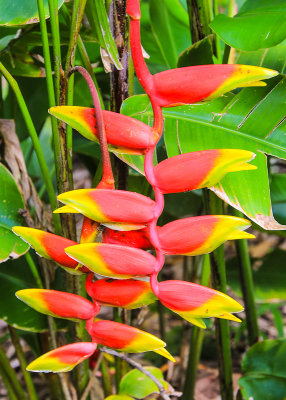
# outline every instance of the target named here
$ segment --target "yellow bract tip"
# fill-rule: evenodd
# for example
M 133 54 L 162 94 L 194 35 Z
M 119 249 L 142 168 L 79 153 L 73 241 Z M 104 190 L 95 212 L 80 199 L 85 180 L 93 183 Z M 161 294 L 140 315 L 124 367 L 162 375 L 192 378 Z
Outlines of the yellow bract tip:
M 153 351 L 174 362 L 176 361 L 172 355 L 164 348 L 159 348 L 161 349 L 153 350 Z
M 62 213 L 77 213 L 79 214 L 80 212 L 74 208 L 68 205 L 64 205 L 66 206 L 63 206 L 53 211 L 53 213 L 59 214 Z
M 230 313 L 225 313 L 223 314 L 215 316 L 218 318 L 230 320 L 238 322 L 242 323 L 240 322 L 242 322 L 241 319 L 238 318 L 234 315 Z

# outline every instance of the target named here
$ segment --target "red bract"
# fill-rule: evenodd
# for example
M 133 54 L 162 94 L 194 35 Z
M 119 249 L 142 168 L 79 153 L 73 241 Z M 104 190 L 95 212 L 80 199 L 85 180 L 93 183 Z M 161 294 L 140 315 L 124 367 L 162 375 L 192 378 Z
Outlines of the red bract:
M 255 157 L 254 153 L 245 150 L 229 149 L 217 149 L 215 150 L 207 150 L 183 154 L 164 160 L 154 167 L 154 172 L 158 188 L 164 193 L 175 193 L 207 187 L 212 187 L 221 180 L 226 173 L 235 171 L 256 169 L 256 167 L 247 163 Z
M 73 241 L 60 236 L 36 229 L 32 228 L 17 226 L 13 226 L 13 232 L 19 236 L 33 247 L 38 254 L 43 257 L 48 259 L 53 260 L 61 266 L 67 269 L 71 273 L 84 273 L 89 272 L 88 268 L 82 266 L 75 271 L 78 265 L 78 263 L 68 256 L 65 252 L 65 248 L 78 244 Z
M 139 276 L 145 276 L 149 275 L 154 271 L 155 257 L 148 253 L 140 249 L 139 249 L 117 245 L 98 243 L 87 243 L 70 247 L 65 249 L 66 253 L 77 261 L 87 266 L 92 271 L 100 275 L 122 279 Z
M 148 222 L 150 222 L 153 216 L 154 201 L 147 197 L 136 193 L 119 190 L 97 189 L 81 189 L 60 194 L 58 198 L 60 201 L 74 208 L 89 218 L 99 222 L 104 225 L 119 230 L 127 230 L 140 229 L 146 226 Z
M 149 351 L 154 351 L 173 361 L 175 360 L 165 348 L 166 343 L 152 335 L 148 333 L 127 325 L 112 321 L 102 320 L 87 321 L 87 329 L 93 340 L 95 342 L 99 344 L 113 348 L 117 350 L 135 353 Z
M 250 224 L 248 220 L 235 217 L 219 215 L 205 215 L 207 216 L 193 217 L 186 218 L 169 223 L 158 229 L 158 237 L 160 245 L 160 249 L 166 254 L 179 254 L 192 255 L 205 254 L 211 252 L 225 241 L 244 238 L 253 238 L 254 236 L 246 232 L 242 231 L 250 226 Z
M 88 300 L 80 296 L 73 294 L 54 290 L 40 289 L 24 289 L 16 292 L 16 296 L 31 307 L 42 313 L 60 318 L 65 318 L 75 320 L 87 320 L 95 316 L 99 310 L 99 308 L 95 306 Z
M 110 150 L 117 151 L 121 153 L 138 154 L 143 154 L 147 149 L 155 144 L 158 138 L 158 134 L 150 127 L 142 122 L 124 115 L 109 111 L 102 111 L 107 140 Z M 60 106 L 58 107 L 53 107 L 49 110 L 50 114 L 67 123 L 88 139 L 94 141 L 98 141 L 95 114 L 94 109 L 74 106 Z
M 104 229 L 103 236 L 103 243 L 115 244 L 138 248 L 142 249 L 147 250 L 151 249 L 153 247 L 149 239 L 148 235 L 148 231 L 146 228 L 144 229 L 133 231 L 118 231 L 107 228 Z
M 188 282 L 172 280 L 159 283 L 159 292 L 158 296 L 160 301 L 168 308 L 177 313 L 183 318 L 200 327 L 205 328 L 205 325 L 201 318 L 217 317 L 239 321 L 241 321 L 230 313 L 243 311 L 243 307 L 237 302 L 228 296 L 215 290 L 196 284 Z
M 205 100 L 210 100 L 238 87 L 249 86 L 262 86 L 266 84 L 260 82 L 261 79 L 267 79 L 277 75 L 277 71 L 254 66 L 240 65 L 221 65 L 217 64 L 185 67 L 161 72 L 155 75 L 151 75 L 145 63 L 142 52 L 140 37 L 140 5 L 139 0 L 127 0 L 127 12 L 130 17 L 130 40 L 132 56 L 137 76 L 144 89 L 156 107 L 169 107 L 186 104 L 190 104 Z
M 134 309 L 155 302 L 157 299 L 151 290 L 150 283 L 148 282 L 132 279 L 121 280 L 109 279 L 102 279 L 92 282 L 92 275 L 89 275 L 86 281 L 86 288 L 90 297 L 100 304 L 115 307 L 121 307 L 127 309 Z

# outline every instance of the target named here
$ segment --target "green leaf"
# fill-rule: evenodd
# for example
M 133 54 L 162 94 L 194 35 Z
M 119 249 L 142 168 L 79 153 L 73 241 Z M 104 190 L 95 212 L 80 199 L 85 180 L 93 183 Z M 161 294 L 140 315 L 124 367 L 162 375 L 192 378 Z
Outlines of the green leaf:
M 107 397 L 106 396 L 105 400 L 133 400 L 133 398 L 127 395 L 111 395 Z
M 152 11 L 152 17 L 151 26 L 150 23 L 149 8 L 147 3 L 141 2 L 141 31 L 142 45 L 151 58 L 146 60 L 151 72 L 155 73 L 170 67 L 170 65 L 176 66 L 176 61 L 174 64 L 174 48 L 176 51 L 177 58 L 181 52 L 188 47 L 191 42 L 188 17 L 187 13 L 178 0 L 170 0 L 160 1 L 159 3 L 163 5 L 164 9 L 167 14 L 168 22 L 168 27 L 163 26 L 162 16 L 160 13 L 160 9 L 158 10 L 156 2 L 152 0 L 150 11 Z M 165 37 L 167 28 L 168 30 L 168 34 L 172 41 L 174 47 L 172 51 L 172 56 L 168 50 L 169 45 Z M 160 18 L 160 26 L 157 27 L 155 18 Z
M 88 0 L 86 6 L 86 14 L 91 27 L 94 34 L 97 40 L 101 47 L 105 49 L 108 54 L 110 61 L 115 65 L 118 70 L 122 69 L 122 66 L 119 60 L 118 52 L 111 33 L 108 18 L 103 0 Z
M 280 76 L 268 81 L 267 86 L 258 88 L 246 88 L 235 95 L 231 93 L 209 102 L 179 107 L 164 109 L 165 127 L 164 136 L 167 152 L 169 157 L 192 151 L 222 148 L 233 148 L 250 150 L 256 154 L 256 158 L 251 163 L 257 166 L 257 170 L 230 173 L 216 186 L 212 188 L 218 196 L 237 209 L 241 211 L 263 228 L 272 230 L 285 228 L 273 219 L 269 189 L 266 153 L 286 159 L 285 115 L 286 77 Z M 125 101 L 122 108 L 122 113 L 135 117 L 146 123 L 151 123 L 152 110 L 147 98 L 143 96 L 133 96 Z
M 38 9 L 36 0 L 11 0 L 7 1 L 1 0 L 0 5 L 0 25 L 9 26 L 22 25 L 31 24 L 39 22 Z M 45 15 L 48 19 L 49 13 L 48 0 L 44 0 Z M 58 0 L 58 7 L 59 9 L 65 0 Z
M 2 53 L 0 59 L 3 64 L 13 76 L 37 77 L 45 77 L 45 71 L 44 64 L 41 64 L 32 57 L 29 53 L 26 47 L 13 46 L 12 50 Z
M 244 399 L 263 400 L 279 400 L 285 399 L 286 393 L 286 365 L 285 361 L 286 357 L 286 339 L 279 339 L 275 340 L 266 340 L 252 346 L 242 359 L 242 369 L 244 373 L 243 377 L 239 379 L 239 383 Z
M 135 397 L 136 398 L 141 399 L 153 393 L 159 393 L 159 390 L 156 384 L 152 380 L 137 369 L 133 369 L 123 376 L 120 382 L 119 393 L 121 395 L 123 394 Z M 160 369 L 153 367 L 145 367 L 145 369 L 158 379 L 163 385 L 166 389 L 168 386 L 168 382 L 164 381 L 162 372 Z
M 283 41 L 286 37 L 286 5 L 284 0 L 247 0 L 243 5 L 238 14 L 231 18 L 221 14 L 217 15 L 209 25 L 221 39 L 229 45 L 242 50 L 251 51 L 263 48 L 268 48 L 276 45 Z
M 23 220 L 19 213 L 19 209 L 24 209 L 24 202 L 22 196 L 12 175 L 7 168 L 0 164 L 0 180 L 1 184 L 0 199 L 0 239 L 1 243 L 0 250 L 0 263 L 10 258 L 17 258 L 28 251 L 29 246 L 12 232 L 12 227 L 16 225 L 22 225 Z
M 281 223 L 286 224 L 286 174 L 272 174 L 271 179 L 270 190 L 271 188 L 271 197 L 273 208 L 273 212 L 276 219 Z
M 195 43 L 181 53 L 178 59 L 178 67 L 182 67 L 198 65 L 204 65 L 213 64 L 213 35 L 210 35 Z
M 286 39 L 283 42 L 276 46 L 270 48 L 264 49 L 260 49 L 256 51 L 250 52 L 240 52 L 236 61 L 237 64 L 258 65 L 262 67 L 267 68 L 273 69 L 279 71 L 280 73 L 284 73 L 286 69 L 286 61 L 285 57 L 286 49 Z
M 149 0 L 150 19 L 151 23 L 152 30 L 156 41 L 163 57 L 168 68 L 175 68 L 177 64 L 177 59 L 178 51 L 175 40 L 175 36 L 172 31 L 171 25 L 172 21 L 172 18 L 176 19 L 182 23 L 188 26 L 188 15 L 186 11 L 180 3 L 179 0 Z
M 2 265 L 0 271 L 1 288 L 0 305 L 0 319 L 2 319 L 9 324 L 16 328 L 34 332 L 40 332 L 47 329 L 47 320 L 45 316 L 37 312 L 27 305 L 15 297 L 15 292 L 22 289 L 26 289 L 37 286 L 31 273 L 28 265 L 25 259 L 22 258 L 17 260 L 9 261 Z M 17 236 L 13 234 L 15 238 Z
M 286 297 L 285 276 L 285 267 L 286 251 L 278 249 L 268 254 L 263 258 L 260 266 L 252 271 L 254 284 L 254 294 L 256 301 L 263 303 L 268 302 L 279 302 L 284 301 Z M 241 297 L 242 295 L 239 277 L 238 263 L 236 258 L 229 261 L 227 267 L 227 282 L 236 294 Z M 260 261 L 262 260 L 252 259 L 252 266 L 256 261 Z

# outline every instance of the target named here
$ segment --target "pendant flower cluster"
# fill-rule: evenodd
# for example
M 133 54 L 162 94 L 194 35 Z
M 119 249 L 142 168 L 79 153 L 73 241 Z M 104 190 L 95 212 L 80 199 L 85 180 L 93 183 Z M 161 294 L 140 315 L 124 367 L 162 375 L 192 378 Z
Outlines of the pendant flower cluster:
M 254 237 L 243 231 L 251 225 L 247 220 L 229 216 L 213 215 L 185 218 L 159 227 L 156 222 L 164 209 L 164 193 L 176 193 L 213 186 L 227 173 L 256 168 L 249 163 L 255 155 L 248 151 L 236 149 L 216 149 L 183 154 L 163 161 L 154 167 L 153 162 L 154 151 L 163 131 L 163 119 L 162 108 L 213 99 L 237 87 L 266 85 L 260 80 L 276 76 L 276 71 L 251 66 L 235 65 L 207 65 L 175 69 L 151 75 L 144 61 L 140 38 L 140 11 L 139 0 L 127 0 L 127 13 L 130 17 L 130 39 L 132 56 L 137 76 L 153 106 L 154 120 L 152 127 L 129 117 L 100 109 L 99 101 L 91 79 L 82 67 L 75 67 L 72 72 L 79 71 L 87 81 L 93 98 L 94 108 L 64 106 L 51 108 L 49 113 L 70 125 L 88 139 L 100 143 L 103 167 L 103 177 L 97 188 L 77 190 L 59 194 L 58 199 L 65 205 L 56 212 L 84 214 L 84 219 L 80 244 L 54 234 L 26 227 L 14 227 L 13 231 L 31 245 L 40 256 L 53 260 L 72 274 L 86 274 L 86 290 L 92 301 L 71 293 L 42 289 L 28 289 L 17 291 L 17 297 L 38 311 L 54 317 L 86 321 L 86 327 L 92 342 L 69 344 L 47 353 L 32 362 L 27 368 L 32 371 L 55 372 L 69 371 L 80 362 L 91 356 L 100 344 L 120 351 L 135 352 L 153 351 L 173 361 L 171 354 L 165 349 L 166 343 L 152 335 L 130 326 L 116 322 L 96 318 L 102 305 L 132 309 L 147 305 L 158 300 L 168 308 L 193 324 L 205 329 L 203 318 L 215 317 L 241 321 L 232 314 L 243 310 L 242 306 L 224 293 L 193 283 L 174 280 L 158 282 L 158 274 L 163 267 L 166 254 L 196 255 L 209 253 L 225 241 Z M 155 200 L 137 193 L 114 189 L 114 181 L 109 156 L 108 149 L 120 153 L 145 154 L 144 168 L 146 178 L 153 187 Z M 96 243 L 98 225 L 104 225 L 103 242 Z M 94 281 L 94 274 L 106 277 Z M 156 257 L 145 250 L 155 249 Z M 148 281 L 136 280 L 140 277 L 149 277 Z

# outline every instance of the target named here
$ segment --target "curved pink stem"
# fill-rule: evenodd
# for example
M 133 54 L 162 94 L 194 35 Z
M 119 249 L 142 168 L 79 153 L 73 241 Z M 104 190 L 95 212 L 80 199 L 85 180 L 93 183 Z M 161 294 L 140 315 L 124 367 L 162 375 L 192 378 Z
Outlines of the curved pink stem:
M 74 66 L 70 71 L 69 76 L 76 71 L 77 71 L 83 76 L 87 83 L 92 97 L 95 111 L 96 123 L 97 127 L 98 137 L 102 159 L 103 174 L 101 182 L 109 187 L 114 188 L 114 178 L 111 165 L 106 136 L 105 129 L 102 112 L 100 101 L 96 88 L 93 81 L 86 69 L 80 66 Z

